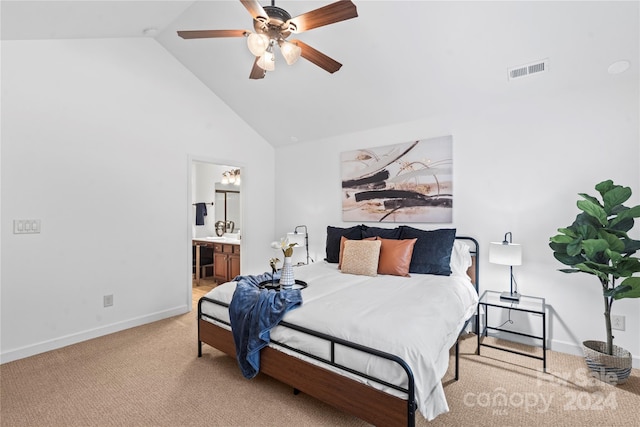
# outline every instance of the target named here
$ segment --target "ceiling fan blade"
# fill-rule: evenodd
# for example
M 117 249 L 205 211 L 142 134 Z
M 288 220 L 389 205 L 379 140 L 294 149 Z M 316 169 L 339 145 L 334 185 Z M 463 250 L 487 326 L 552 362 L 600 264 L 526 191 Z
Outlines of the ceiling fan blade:
M 178 35 L 184 39 L 207 38 L 234 37 L 243 37 L 249 34 L 247 31 L 243 30 L 195 30 L 191 31 L 177 31 Z
M 252 79 L 261 79 L 265 77 L 266 73 L 267 72 L 257 65 L 259 58 L 260 57 L 256 57 L 253 66 L 252 70 L 251 70 L 249 78 Z
M 309 61 L 322 68 L 330 73 L 334 73 L 341 68 L 342 64 L 336 61 L 324 54 L 310 46 L 299 40 L 295 39 L 294 40 L 290 40 L 290 42 L 295 44 L 301 48 L 301 56 Z
M 258 2 L 257 0 L 240 0 L 243 5 L 249 12 L 252 16 L 254 20 L 259 21 L 265 23 L 269 21 L 269 17 L 262 6 Z
M 292 32 L 299 33 L 323 26 L 354 18 L 358 16 L 355 4 L 348 0 L 340 0 L 326 6 L 319 8 L 295 17 L 289 20 L 287 24 L 293 24 L 295 28 L 294 30 L 291 25 L 288 25 Z

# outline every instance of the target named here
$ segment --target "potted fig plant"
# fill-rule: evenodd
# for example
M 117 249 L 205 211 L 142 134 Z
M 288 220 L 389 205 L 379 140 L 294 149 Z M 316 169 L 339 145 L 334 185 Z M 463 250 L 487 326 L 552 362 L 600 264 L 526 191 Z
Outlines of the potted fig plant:
M 582 193 L 578 194 L 583 198 L 576 203 L 581 212 L 570 226 L 558 229 L 559 234 L 551 237 L 549 245 L 553 251 L 554 257 L 563 264 L 571 267 L 559 270 L 566 273 L 574 273 L 581 272 L 596 276 L 602 288 L 607 341 L 583 341 L 586 363 L 597 378 L 612 383 L 620 384 L 626 381 L 631 371 L 631 354 L 626 350 L 614 345 L 612 332 L 611 311 L 614 301 L 625 298 L 640 298 L 640 277 L 633 275 L 640 271 L 640 260 L 632 255 L 640 248 L 640 241 L 632 239 L 627 233 L 634 227 L 634 218 L 640 217 L 640 205 L 630 208 L 623 205 L 631 196 L 632 192 L 630 188 L 614 184 L 610 179 L 597 184 L 595 188 L 600 195 L 601 199 Z

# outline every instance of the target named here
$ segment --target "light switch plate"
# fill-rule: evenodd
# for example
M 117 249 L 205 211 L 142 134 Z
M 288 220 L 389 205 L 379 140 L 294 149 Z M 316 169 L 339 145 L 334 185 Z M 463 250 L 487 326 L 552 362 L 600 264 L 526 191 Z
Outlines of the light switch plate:
M 41 221 L 38 219 L 27 219 L 25 220 L 14 220 L 13 223 L 14 227 L 13 230 L 14 234 L 35 234 L 40 233 L 41 229 Z

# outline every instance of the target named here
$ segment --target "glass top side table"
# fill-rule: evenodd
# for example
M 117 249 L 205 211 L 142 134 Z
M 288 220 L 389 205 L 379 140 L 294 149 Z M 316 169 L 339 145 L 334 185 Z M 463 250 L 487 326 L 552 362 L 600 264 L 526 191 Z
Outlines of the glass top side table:
M 481 296 L 478 303 L 478 314 L 476 317 L 476 326 L 478 345 L 477 351 L 479 356 L 481 347 L 488 347 L 536 359 L 542 360 L 544 373 L 546 370 L 546 303 L 544 298 L 532 296 L 520 295 L 520 301 L 504 300 L 500 298 L 501 292 L 491 291 L 487 290 Z M 542 320 L 542 336 L 529 334 L 522 332 L 504 329 L 499 326 L 489 326 L 488 321 L 488 313 L 491 307 L 500 311 L 506 309 L 540 315 Z M 487 337 L 489 331 L 495 331 L 522 336 L 542 341 L 542 356 L 533 355 L 516 350 L 499 347 L 483 342 L 482 338 Z M 482 315 L 482 306 L 484 309 L 484 315 Z

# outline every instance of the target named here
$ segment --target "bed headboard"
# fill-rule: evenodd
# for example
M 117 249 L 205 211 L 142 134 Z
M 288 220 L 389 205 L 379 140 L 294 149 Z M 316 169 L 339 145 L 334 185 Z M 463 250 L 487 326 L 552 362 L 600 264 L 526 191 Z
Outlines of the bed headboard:
M 469 243 L 472 262 L 471 266 L 468 268 L 467 273 L 475 287 L 477 292 L 479 291 L 479 265 L 478 261 L 479 251 L 479 245 L 476 239 L 471 237 L 463 236 L 457 236 L 454 238 L 461 240 L 465 240 L 468 245 Z

